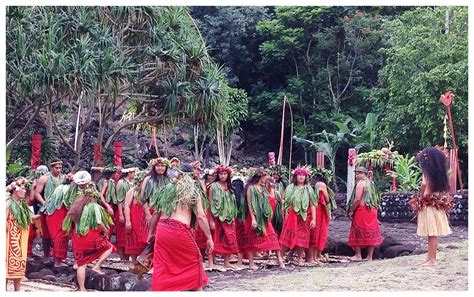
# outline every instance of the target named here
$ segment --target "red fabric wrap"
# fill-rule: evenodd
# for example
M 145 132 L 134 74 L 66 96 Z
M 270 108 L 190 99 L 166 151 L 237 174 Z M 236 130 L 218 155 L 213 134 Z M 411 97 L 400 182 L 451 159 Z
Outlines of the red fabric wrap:
M 374 206 L 369 210 L 365 205 L 361 205 L 356 209 L 354 213 L 350 231 L 348 245 L 352 247 L 358 247 L 375 246 L 379 245 L 383 242 L 380 231 L 379 227 L 379 223 L 377 217 L 377 210 Z
M 252 230 L 252 220 L 249 212 L 247 208 L 246 219 L 243 225 L 243 233 L 239 234 L 239 248 L 241 248 L 241 252 L 257 252 L 279 250 L 280 248 L 278 237 L 270 221 L 266 227 L 266 235 L 256 233 L 255 230 Z
M 154 249 L 153 265 L 154 269 L 152 277 L 152 291 L 180 291 L 196 289 L 204 286 L 208 284 L 208 279 L 204 270 L 202 257 L 198 247 L 195 242 L 189 226 L 177 220 L 166 218 L 159 221 L 156 229 Z
M 143 207 L 141 203 L 131 203 L 130 210 L 131 230 L 126 230 L 126 235 L 125 254 L 132 255 L 140 255 L 143 251 L 147 243 L 148 227 L 146 221 Z
M 197 244 L 200 249 L 206 249 L 207 247 L 207 238 L 205 234 L 198 224 L 196 223 L 194 234 L 195 240 Z M 210 218 L 210 214 L 208 211 L 206 214 L 208 222 L 209 222 Z
M 329 217 L 327 213 L 326 206 L 326 202 L 324 196 L 320 191 L 319 196 L 318 206 L 316 208 L 316 224 L 314 229 L 310 229 L 310 237 L 309 248 L 315 248 L 322 251 L 325 247 L 327 242 L 328 237 Z M 308 215 L 308 220 L 311 220 L 312 216 L 310 211 Z
M 239 247 L 237 242 L 235 220 L 231 224 L 226 221 L 222 222 L 217 218 L 213 217 L 215 224 L 215 230 L 213 238 L 214 244 L 214 254 L 235 254 L 239 252 Z
M 102 145 L 97 143 L 95 144 L 94 145 L 94 160 L 95 164 L 100 165 L 102 165 L 101 159 L 102 155 Z
M 280 245 L 285 246 L 291 249 L 297 247 L 308 248 L 309 246 L 310 229 L 309 225 L 310 221 L 308 218 L 304 221 L 301 216 L 298 216 L 291 207 L 287 216 L 283 224 L 282 232 L 280 238 Z M 310 208 L 308 208 L 308 212 L 310 212 Z
M 64 260 L 67 256 L 68 244 L 69 237 L 62 229 L 62 224 L 67 214 L 67 208 L 62 204 L 61 208 L 57 209 L 53 214 L 46 216 L 46 221 L 52 241 L 52 256 L 60 260 Z
M 89 229 L 88 233 L 83 236 L 79 236 L 76 232 L 75 228 L 73 228 L 72 233 L 72 240 L 74 252 L 74 256 L 78 266 L 86 265 L 94 261 L 99 258 L 102 254 L 114 246 L 101 234 L 99 230 L 95 229 Z
M 43 233 L 42 239 L 51 239 L 51 237 L 46 220 L 47 215 L 45 213 L 41 213 L 40 216 L 41 226 Z
M 37 168 L 41 163 L 41 153 L 42 135 L 40 134 L 34 134 L 32 137 L 32 145 L 31 164 L 31 169 L 33 170 Z
M 114 219 L 115 229 L 116 238 L 115 247 L 118 248 L 125 248 L 126 242 L 126 232 L 125 223 L 121 223 L 120 221 L 120 217 L 118 207 L 116 211 L 115 210 L 113 221 Z
M 275 196 L 269 195 L 268 194 L 269 203 L 271 207 L 273 215 L 275 214 L 277 202 Z

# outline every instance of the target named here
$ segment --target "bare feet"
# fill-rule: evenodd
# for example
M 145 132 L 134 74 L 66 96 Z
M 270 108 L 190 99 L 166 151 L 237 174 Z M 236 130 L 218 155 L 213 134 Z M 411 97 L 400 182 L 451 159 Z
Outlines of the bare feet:
M 229 265 L 224 265 L 224 267 L 227 271 L 227 269 L 232 270 L 236 270 L 237 268 L 237 267 L 231 264 L 227 264 Z
M 370 262 L 374 260 L 371 258 L 367 258 L 369 257 L 365 258 L 364 257 L 363 261 L 367 261 Z
M 299 258 L 298 261 L 298 266 L 304 266 L 304 259 L 303 258 Z
M 430 260 L 420 265 L 421 266 L 437 266 L 437 261 L 435 260 Z
M 61 262 L 58 263 L 57 261 L 54 265 L 55 268 L 60 268 L 67 267 L 69 266 L 65 263 Z
M 100 275 L 104 275 L 105 273 L 102 271 L 101 271 L 100 267 L 93 267 L 91 270 Z
M 349 258 L 350 261 L 358 262 L 362 261 L 362 257 L 360 256 L 356 256 L 356 255 L 354 256 Z
M 253 266 L 249 266 L 249 270 L 258 270 L 258 267 L 254 265 Z

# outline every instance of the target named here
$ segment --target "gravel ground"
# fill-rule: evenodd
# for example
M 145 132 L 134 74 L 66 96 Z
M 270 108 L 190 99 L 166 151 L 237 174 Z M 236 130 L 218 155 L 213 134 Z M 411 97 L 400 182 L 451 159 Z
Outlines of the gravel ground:
M 236 278 L 220 287 L 212 286 L 215 280 L 211 279 L 211 290 L 240 291 L 349 291 L 421 291 L 468 290 L 468 241 L 441 244 L 438 256 L 438 267 L 421 267 L 416 265 L 425 260 L 426 254 L 408 256 L 370 262 L 350 263 L 346 264 L 342 263 L 337 266 L 307 268 L 301 271 L 294 271 L 290 273 L 278 274 L 267 273 L 268 276 Z

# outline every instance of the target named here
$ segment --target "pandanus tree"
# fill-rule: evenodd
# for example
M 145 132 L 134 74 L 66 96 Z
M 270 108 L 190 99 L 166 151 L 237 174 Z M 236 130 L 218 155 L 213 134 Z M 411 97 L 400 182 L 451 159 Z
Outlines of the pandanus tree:
M 11 149 L 35 118 L 39 118 L 46 128 L 48 137 L 59 139 L 75 156 L 75 167 L 80 166 L 83 138 L 93 119 L 98 118 L 99 128 L 96 142 L 101 145 L 105 142 L 104 148 L 108 148 L 122 129 L 131 127 L 147 129 L 166 124 L 189 124 L 195 127 L 195 134 L 199 137 L 201 131 L 212 131 L 222 114 L 217 110 L 225 106 L 227 97 L 220 93 L 227 84 L 221 69 L 210 58 L 198 30 L 186 8 L 178 7 L 9 7 L 7 13 L 7 121 L 28 117 L 25 127 L 15 136 L 8 140 L 7 148 Z M 119 113 L 122 118 L 109 137 L 104 141 L 105 130 Z M 61 129 L 67 121 L 74 122 L 71 129 Z M 202 159 L 202 149 L 195 151 Z M 14 126 L 8 125 L 7 132 L 11 131 Z

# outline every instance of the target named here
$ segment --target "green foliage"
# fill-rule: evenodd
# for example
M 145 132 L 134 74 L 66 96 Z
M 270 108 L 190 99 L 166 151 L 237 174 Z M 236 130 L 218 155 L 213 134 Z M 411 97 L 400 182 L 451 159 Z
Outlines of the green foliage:
M 419 190 L 421 183 L 422 177 L 421 170 L 416 161 L 414 156 L 411 157 L 407 156 L 399 155 L 395 157 L 395 171 L 390 171 L 389 175 L 396 178 L 398 187 L 401 191 L 406 192 L 415 191 Z
M 395 140 L 400 152 L 413 154 L 425 147 L 443 144 L 443 121 L 445 113 L 445 107 L 439 101 L 440 95 L 448 90 L 454 91 L 454 98 L 452 108 L 453 120 L 457 143 L 459 147 L 459 155 L 462 171 L 467 172 L 468 102 L 468 26 L 468 12 L 467 7 L 425 7 L 406 12 L 394 20 L 385 22 L 383 26 L 385 40 L 387 44 L 384 50 L 387 60 L 387 65 L 380 71 L 379 76 L 381 86 L 372 92 L 372 100 L 377 108 L 384 111 L 379 123 L 380 136 Z M 449 33 L 446 32 L 446 11 L 450 12 L 449 27 Z

